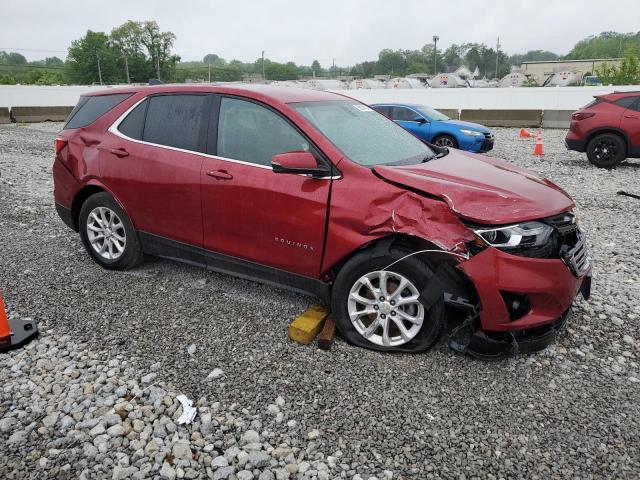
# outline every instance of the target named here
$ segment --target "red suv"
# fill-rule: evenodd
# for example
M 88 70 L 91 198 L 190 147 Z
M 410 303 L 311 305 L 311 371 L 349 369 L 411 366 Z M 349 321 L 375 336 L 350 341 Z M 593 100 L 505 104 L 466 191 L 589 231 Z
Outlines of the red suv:
M 64 222 L 79 233 L 87 251 L 98 264 L 109 269 L 127 269 L 138 265 L 146 254 L 173 259 L 327 298 L 342 336 L 352 343 L 379 350 L 416 351 L 429 349 L 445 331 L 453 348 L 484 357 L 541 349 L 555 338 L 578 292 L 589 296 L 591 268 L 583 236 L 578 227 L 571 198 L 552 182 L 502 161 L 462 151 L 429 146 L 371 108 L 351 98 L 327 92 L 266 86 L 162 86 L 110 90 L 83 96 L 56 140 L 54 168 L 56 208 Z
M 598 167 L 607 168 L 615 167 L 626 158 L 640 158 L 640 92 L 635 92 L 616 92 L 606 95 L 595 96 L 595 100 L 573 114 L 571 119 L 570 128 L 565 141 L 568 149 L 586 153 L 590 162 Z

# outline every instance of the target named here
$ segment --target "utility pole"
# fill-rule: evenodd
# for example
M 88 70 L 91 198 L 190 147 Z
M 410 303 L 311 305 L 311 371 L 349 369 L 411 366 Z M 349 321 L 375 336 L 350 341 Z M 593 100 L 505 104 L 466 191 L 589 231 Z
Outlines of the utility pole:
M 335 78 L 336 73 L 335 68 L 335 58 L 333 58 L 332 61 L 332 73 Z
M 434 35 L 433 37 L 434 47 L 434 74 L 435 76 L 438 72 L 437 71 L 437 42 L 439 41 L 439 37 L 438 35 Z
M 500 41 L 498 36 L 497 40 L 496 49 L 496 65 L 495 78 L 498 79 L 499 77 L 499 59 L 500 45 Z
M 99 55 L 96 53 L 97 62 L 99 81 L 100 85 L 103 85 L 101 70 L 100 61 Z
M 265 66 L 264 59 L 265 55 L 265 51 L 263 49 L 262 54 L 262 69 L 263 81 L 266 81 Z
M 212 63 L 208 62 L 208 82 L 211 83 L 211 64 Z
M 159 51 L 156 47 L 156 65 L 157 75 L 157 79 L 160 80 L 160 62 Z
M 127 55 L 125 53 L 124 58 L 125 62 L 126 78 L 128 84 L 132 82 L 130 82 L 130 77 L 128 63 Z

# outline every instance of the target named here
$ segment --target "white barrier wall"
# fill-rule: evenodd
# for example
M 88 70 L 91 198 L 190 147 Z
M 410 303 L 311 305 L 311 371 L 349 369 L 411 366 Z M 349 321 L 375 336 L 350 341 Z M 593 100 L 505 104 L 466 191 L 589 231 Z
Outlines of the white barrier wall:
M 80 95 L 87 92 L 101 90 L 108 88 L 103 86 L 64 86 L 0 85 L 0 107 L 27 106 L 75 106 Z
M 333 90 L 367 103 L 388 102 L 423 103 L 437 108 L 468 109 L 531 109 L 554 110 L 576 110 L 592 100 L 593 95 L 609 93 L 615 90 L 640 90 L 640 86 L 619 86 L 615 87 L 552 87 L 512 88 L 477 88 L 403 89 Z M 86 92 L 110 88 L 99 86 L 42 86 L 0 85 L 0 107 L 27 106 L 75 106 L 80 95 Z
M 636 90 L 640 92 L 640 86 L 618 86 L 614 87 L 538 87 L 516 88 L 448 88 L 357 90 L 331 90 L 357 99 L 368 104 L 385 102 L 426 104 L 436 108 L 451 109 L 504 109 L 513 110 L 530 109 L 553 110 L 575 110 L 587 104 L 592 100 L 594 95 L 610 93 L 615 90 L 622 91 Z

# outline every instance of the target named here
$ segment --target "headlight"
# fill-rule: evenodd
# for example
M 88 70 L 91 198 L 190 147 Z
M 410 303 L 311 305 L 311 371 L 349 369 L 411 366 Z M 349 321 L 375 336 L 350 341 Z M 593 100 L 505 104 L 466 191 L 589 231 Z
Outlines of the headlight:
M 475 229 L 474 232 L 484 240 L 488 245 L 502 249 L 511 249 L 527 247 L 536 247 L 545 245 L 553 231 L 553 227 L 543 223 L 535 221 L 530 221 L 519 224 L 492 229 Z
M 481 132 L 464 129 L 461 129 L 460 132 L 465 135 L 470 136 L 483 136 L 485 135 Z

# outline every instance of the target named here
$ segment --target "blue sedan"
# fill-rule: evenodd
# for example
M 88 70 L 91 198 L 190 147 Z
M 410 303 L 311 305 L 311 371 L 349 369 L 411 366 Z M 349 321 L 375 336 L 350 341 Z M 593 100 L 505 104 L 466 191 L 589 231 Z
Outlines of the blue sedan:
M 393 120 L 404 128 L 418 137 L 433 144 L 450 148 L 456 148 L 472 152 L 486 152 L 492 149 L 494 144 L 494 136 L 488 128 L 479 124 L 451 119 L 445 115 L 429 106 L 414 104 L 375 104 L 370 106 L 375 110 Z

